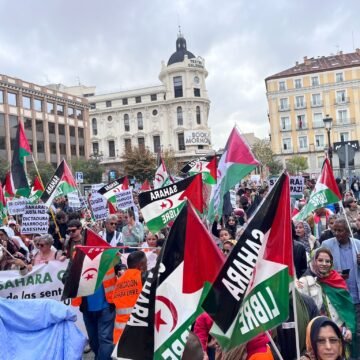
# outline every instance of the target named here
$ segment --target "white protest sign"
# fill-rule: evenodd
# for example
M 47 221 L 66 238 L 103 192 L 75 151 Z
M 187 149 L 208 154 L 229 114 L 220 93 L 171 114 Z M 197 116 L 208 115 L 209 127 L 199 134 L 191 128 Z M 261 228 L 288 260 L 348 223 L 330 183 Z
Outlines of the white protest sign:
M 134 206 L 133 198 L 131 189 L 127 189 L 129 190 L 124 190 L 115 194 L 116 198 L 116 205 L 117 209 L 126 209 L 130 207 Z
M 29 200 L 25 198 L 23 199 L 17 199 L 11 200 L 7 202 L 8 213 L 11 215 L 20 215 L 24 213 L 26 205 L 29 204 Z
M 76 209 L 80 209 L 81 205 L 80 198 L 79 200 L 78 192 L 76 191 L 67 194 L 68 202 L 69 206 L 72 208 Z
M 92 191 L 91 196 L 89 201 L 92 211 L 94 217 L 96 221 L 99 220 L 105 220 L 108 215 L 107 200 L 101 195 L 96 191 L 104 185 L 102 184 L 97 184 L 92 186 Z
M 261 179 L 260 175 L 256 174 L 254 174 L 250 176 L 250 178 L 251 182 L 255 183 L 258 186 L 262 185 L 261 184 Z
M 62 294 L 64 285 L 62 284 L 61 279 L 68 265 L 68 259 L 63 262 L 57 261 L 51 261 L 47 264 L 42 264 L 34 266 L 31 272 L 22 277 L 18 270 L 0 271 L 0 297 L 10 299 L 52 299 L 60 301 Z M 86 332 L 82 316 L 77 308 L 71 306 L 72 310 L 77 314 L 77 319 L 76 323 L 86 336 Z M 70 306 L 70 299 L 66 299 L 63 304 Z
M 301 197 L 303 196 L 304 186 L 304 178 L 301 176 L 290 176 L 290 195 L 293 197 Z M 270 177 L 269 179 L 268 177 L 269 186 L 272 187 L 275 183 L 277 181 L 278 177 Z
M 229 190 L 230 196 L 230 201 L 233 208 L 236 208 L 237 207 L 236 200 L 236 194 L 235 190 Z
M 48 234 L 49 219 L 49 215 L 47 213 L 47 208 L 44 204 L 30 205 L 26 205 L 24 214 L 22 218 L 22 222 L 21 231 L 22 234 Z

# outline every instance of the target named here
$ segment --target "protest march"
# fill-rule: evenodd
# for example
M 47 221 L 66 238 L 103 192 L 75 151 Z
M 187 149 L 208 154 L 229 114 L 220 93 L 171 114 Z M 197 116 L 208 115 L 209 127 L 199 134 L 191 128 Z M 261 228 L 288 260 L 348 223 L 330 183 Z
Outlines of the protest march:
M 163 158 L 159 157 L 153 180 L 144 182 L 138 190 L 131 186 L 127 174 L 107 183 L 92 184 L 90 193 L 83 197 L 65 159 L 61 162 L 48 183 L 44 184 L 39 173 L 35 179 L 28 179 L 23 160 L 32 154 L 22 123 L 19 119 L 11 168 L 0 188 L 0 359 L 82 359 L 85 353 L 93 352 L 95 359 L 174 360 L 178 359 L 223 360 L 360 359 L 360 192 L 354 193 L 339 179 L 335 179 L 329 160 L 325 158 L 318 179 L 305 178 L 298 174 L 290 176 L 286 170 L 274 177 L 261 180 L 256 171 L 260 164 L 236 126 L 231 132 L 220 158 L 209 156 L 193 159 L 176 174 L 170 174 Z

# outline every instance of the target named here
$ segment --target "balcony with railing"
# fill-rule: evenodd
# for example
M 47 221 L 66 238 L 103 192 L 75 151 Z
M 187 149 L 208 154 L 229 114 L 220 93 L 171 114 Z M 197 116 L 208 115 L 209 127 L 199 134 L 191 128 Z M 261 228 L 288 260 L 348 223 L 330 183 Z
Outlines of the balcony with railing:
M 323 106 L 323 102 L 322 100 L 319 100 L 315 101 L 311 101 L 311 106 L 312 108 L 321 107 Z
M 278 109 L 280 112 L 289 111 L 290 111 L 290 106 L 287 104 L 280 104 Z
M 288 125 L 284 125 L 280 126 L 280 132 L 284 132 L 291 131 L 292 129 L 290 124 Z
M 312 123 L 312 127 L 313 129 L 320 128 L 324 128 L 324 122 L 322 121 L 316 121 Z
M 304 100 L 303 102 L 295 103 L 295 106 L 294 106 L 296 110 L 301 109 L 305 109 L 306 107 L 306 103 Z
M 342 105 L 350 103 L 350 98 L 348 97 L 339 97 L 335 99 L 335 105 Z
M 346 126 L 355 125 L 355 118 L 351 118 L 345 117 L 347 118 L 340 118 L 336 119 L 335 123 L 332 125 L 335 127 L 339 127 Z

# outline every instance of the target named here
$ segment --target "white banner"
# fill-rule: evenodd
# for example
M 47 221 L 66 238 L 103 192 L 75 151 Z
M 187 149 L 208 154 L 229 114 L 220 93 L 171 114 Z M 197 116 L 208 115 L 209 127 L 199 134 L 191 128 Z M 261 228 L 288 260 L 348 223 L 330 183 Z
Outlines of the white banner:
M 127 189 L 129 190 L 124 190 L 120 192 L 115 194 L 116 198 L 116 205 L 117 209 L 126 209 L 134 206 L 132 191 L 131 189 Z
M 21 231 L 22 234 L 47 234 L 49 225 L 49 216 L 47 213 L 47 207 L 42 204 L 31 205 L 27 204 L 25 208 L 25 212 L 22 218 L 22 222 Z
M 184 134 L 185 146 L 198 145 L 209 145 L 210 143 L 210 135 L 208 131 L 199 131 L 192 130 L 188 131 L 185 131 Z
M 20 275 L 19 270 L 0 271 L 0 297 L 10 299 L 39 299 L 41 298 L 52 299 L 60 301 L 64 287 L 61 281 L 61 279 L 68 265 L 68 259 L 63 262 L 57 261 L 51 261 L 47 264 L 43 264 L 34 266 L 31 272 L 23 276 Z M 77 319 L 76 324 L 86 336 L 85 324 L 84 326 L 82 315 L 77 307 L 71 307 L 72 309 L 77 315 Z M 71 302 L 69 298 L 63 302 L 64 304 L 69 306 Z
M 69 193 L 67 195 L 69 207 L 76 209 L 80 209 L 81 205 L 80 199 L 77 191 Z
M 293 197 L 301 197 L 303 196 L 304 186 L 304 177 L 302 176 L 290 176 L 290 195 Z M 277 181 L 278 177 L 274 176 L 268 178 L 269 186 L 272 187 L 275 183 Z
M 11 200 L 7 202 L 8 213 L 11 215 L 20 215 L 24 213 L 26 205 L 29 204 L 29 199 L 23 198 L 25 199 L 19 199 Z

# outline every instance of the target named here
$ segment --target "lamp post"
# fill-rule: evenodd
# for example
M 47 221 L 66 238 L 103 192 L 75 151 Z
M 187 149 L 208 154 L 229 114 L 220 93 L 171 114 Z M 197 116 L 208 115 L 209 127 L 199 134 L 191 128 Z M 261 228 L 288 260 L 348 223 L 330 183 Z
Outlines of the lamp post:
M 330 161 L 331 168 L 333 168 L 332 157 L 332 150 L 330 136 L 332 125 L 332 123 L 333 119 L 327 114 L 325 118 L 323 120 L 325 128 L 327 132 L 328 142 L 328 157 Z

